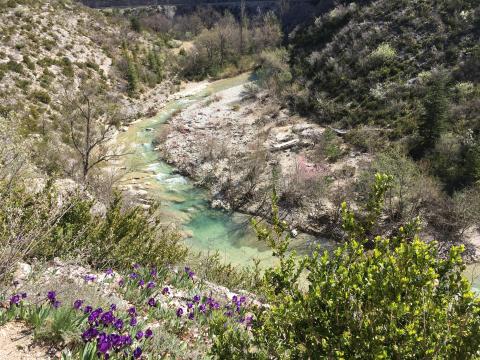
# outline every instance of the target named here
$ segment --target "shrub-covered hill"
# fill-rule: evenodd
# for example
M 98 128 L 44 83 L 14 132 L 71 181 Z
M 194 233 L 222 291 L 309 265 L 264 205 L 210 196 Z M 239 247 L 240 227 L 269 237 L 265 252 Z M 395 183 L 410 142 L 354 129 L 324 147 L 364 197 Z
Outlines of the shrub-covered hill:
M 51 159 L 46 163 L 38 163 L 43 170 L 61 172 L 69 168 L 59 165 L 68 163 L 69 159 L 59 159 L 58 154 L 63 152 L 68 154 L 70 142 L 63 110 L 67 93 L 72 94 L 78 91 L 80 85 L 87 80 L 109 95 L 125 112 L 125 120 L 141 112 L 145 112 L 151 105 L 144 96 L 141 102 L 133 99 L 143 92 L 152 97 L 154 92 L 146 91 L 163 80 L 162 67 L 166 48 L 159 37 L 133 30 L 129 21 L 121 17 L 108 16 L 69 0 L 36 1 L 28 0 L 0 0 L 0 122 L 14 125 L 18 133 L 26 137 L 33 137 L 38 140 L 36 159 Z M 59 147 L 66 150 L 58 153 Z
M 321 122 L 336 123 L 344 127 L 353 127 L 362 124 L 388 127 L 389 138 L 396 138 L 415 133 L 421 120 L 422 100 L 427 92 L 434 72 L 441 72 L 447 85 L 449 105 L 448 128 L 455 128 L 455 132 L 479 131 L 478 110 L 478 87 L 480 76 L 480 4 L 474 0 L 443 1 L 379 0 L 371 2 L 346 2 L 318 18 L 311 24 L 301 28 L 291 34 L 291 59 L 294 75 L 301 93 L 293 93 L 294 102 L 299 110 L 314 112 Z

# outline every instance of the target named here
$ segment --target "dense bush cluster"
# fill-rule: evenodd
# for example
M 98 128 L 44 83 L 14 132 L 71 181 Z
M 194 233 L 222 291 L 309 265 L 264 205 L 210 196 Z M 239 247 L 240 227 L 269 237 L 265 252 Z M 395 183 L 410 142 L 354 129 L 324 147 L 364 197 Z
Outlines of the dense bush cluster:
M 233 67 L 238 72 L 251 69 L 253 64 L 252 57 L 264 50 L 278 46 L 282 36 L 280 24 L 274 14 L 270 12 L 259 19 L 254 19 L 251 23 L 246 19 L 236 20 L 231 14 L 227 13 L 220 18 L 212 27 L 203 29 L 193 40 L 193 49 L 181 52 L 179 61 L 182 75 L 191 79 L 198 79 L 207 76 L 215 76 Z
M 55 257 L 68 258 L 77 258 L 95 267 L 102 268 L 110 265 L 120 270 L 134 262 L 147 261 L 153 265 L 173 264 L 183 260 L 186 255 L 186 250 L 180 242 L 180 235 L 164 227 L 154 207 L 146 211 L 138 207 L 125 207 L 118 193 L 103 215 L 93 209 L 94 203 L 81 193 L 69 193 L 57 194 L 50 185 L 40 192 L 34 193 L 28 192 L 17 183 L 13 189 L 6 189 L 2 183 L 0 214 L 0 258 L 2 262 L 0 269 L 0 277 L 4 280 L 17 260 L 33 258 L 48 260 Z
M 229 358 L 243 359 L 334 358 L 380 359 L 391 358 L 475 358 L 479 353 L 480 345 L 478 338 L 480 327 L 479 317 L 480 303 L 471 290 L 468 281 L 461 276 L 464 269 L 460 247 L 452 247 L 447 259 L 439 259 L 435 243 L 424 243 L 416 234 L 419 224 L 414 222 L 400 228 L 397 235 L 392 237 L 372 236 L 371 232 L 379 218 L 385 194 L 391 186 L 392 178 L 378 174 L 367 206 L 368 212 L 360 221 L 344 203 L 342 214 L 348 241 L 333 252 L 315 252 L 312 256 L 299 258 L 293 253 L 288 253 L 289 239 L 287 225 L 279 219 L 274 199 L 272 228 L 256 224 L 259 239 L 267 242 L 279 260 L 279 265 L 266 271 L 265 280 L 268 307 L 257 308 L 251 334 L 231 327 L 219 327 L 213 352 L 221 359 L 228 353 Z

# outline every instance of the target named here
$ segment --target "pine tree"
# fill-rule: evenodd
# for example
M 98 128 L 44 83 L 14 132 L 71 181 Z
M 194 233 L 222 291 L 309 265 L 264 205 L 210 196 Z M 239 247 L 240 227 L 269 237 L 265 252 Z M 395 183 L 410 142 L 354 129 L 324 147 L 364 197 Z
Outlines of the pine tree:
M 127 89 L 130 95 L 134 94 L 137 91 L 138 87 L 138 74 L 134 59 L 127 53 L 126 55 L 127 63 L 127 68 L 126 79 L 128 83 Z
M 431 85 L 427 88 L 427 93 L 424 99 L 423 104 L 424 111 L 421 117 L 418 129 L 420 140 L 416 153 L 417 157 L 423 157 L 425 153 L 433 148 L 440 137 L 444 127 L 448 109 L 448 104 L 446 88 L 446 80 L 444 74 L 438 73 L 440 74 L 435 74 L 431 81 Z

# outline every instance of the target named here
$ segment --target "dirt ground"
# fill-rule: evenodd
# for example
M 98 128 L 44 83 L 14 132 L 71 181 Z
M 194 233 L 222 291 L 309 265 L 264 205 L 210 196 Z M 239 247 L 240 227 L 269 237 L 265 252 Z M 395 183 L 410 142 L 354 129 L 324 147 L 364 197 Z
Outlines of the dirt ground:
M 47 349 L 36 345 L 33 342 L 33 334 L 25 325 L 19 322 L 10 322 L 0 327 L 0 359 L 7 360 L 46 359 L 50 359 L 51 357 L 47 355 Z

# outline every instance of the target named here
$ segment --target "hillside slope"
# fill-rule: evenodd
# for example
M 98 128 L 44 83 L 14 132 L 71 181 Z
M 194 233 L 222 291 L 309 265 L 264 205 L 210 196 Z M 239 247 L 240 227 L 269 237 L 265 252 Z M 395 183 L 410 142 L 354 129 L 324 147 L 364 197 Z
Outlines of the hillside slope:
M 338 122 L 344 126 L 375 123 L 390 127 L 394 132 L 391 136 L 400 136 L 414 131 L 419 108 L 419 101 L 424 91 L 422 84 L 433 69 L 444 69 L 453 85 L 465 82 L 478 82 L 480 78 L 480 48 L 478 43 L 480 30 L 478 1 L 402 1 L 380 0 L 364 6 L 354 3 L 340 6 L 316 19 L 314 23 L 293 34 L 292 63 L 299 83 L 306 89 L 307 100 L 304 104 L 297 98 L 299 108 L 308 109 L 319 115 L 319 120 L 323 122 Z M 470 114 L 465 114 L 466 120 L 473 120 Z
M 162 43 L 151 34 L 134 31 L 126 19 L 106 15 L 68 0 L 44 1 L 16 1 L 0 2 L 0 99 L 0 120 L 15 127 L 22 136 L 36 139 L 34 160 L 41 170 L 75 176 L 71 142 L 65 110 L 66 95 L 76 93 L 81 85 L 87 82 L 94 84 L 98 91 L 105 92 L 111 100 L 121 108 L 123 121 L 129 121 L 159 106 L 168 93 L 169 81 L 157 86 L 164 79 L 158 74 Z M 129 81 L 135 81 L 135 88 L 131 90 Z M 150 65 L 154 59 L 155 69 Z

